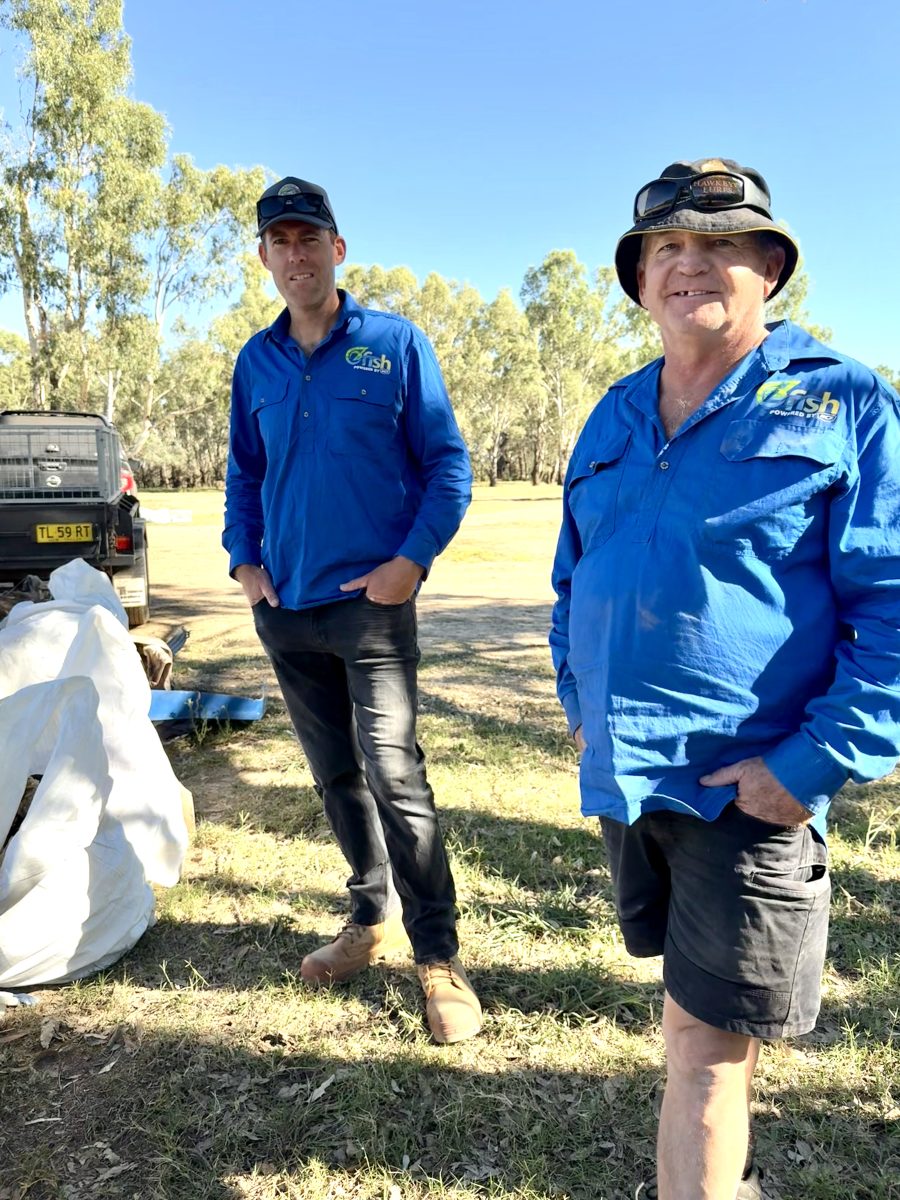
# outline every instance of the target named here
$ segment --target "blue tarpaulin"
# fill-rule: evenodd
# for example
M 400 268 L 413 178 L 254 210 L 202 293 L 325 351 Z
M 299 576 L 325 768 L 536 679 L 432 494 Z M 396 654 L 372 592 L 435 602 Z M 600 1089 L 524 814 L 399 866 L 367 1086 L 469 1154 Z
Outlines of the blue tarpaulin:
M 254 698 L 224 694 L 179 690 L 153 690 L 151 694 L 150 719 L 154 722 L 177 720 L 212 721 L 254 721 L 263 717 L 266 707 L 266 697 Z

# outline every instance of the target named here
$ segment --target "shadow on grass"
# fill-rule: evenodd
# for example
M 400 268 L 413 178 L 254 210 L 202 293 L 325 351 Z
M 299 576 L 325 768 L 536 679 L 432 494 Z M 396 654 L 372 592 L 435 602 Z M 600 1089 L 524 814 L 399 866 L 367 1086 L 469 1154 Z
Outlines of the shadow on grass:
M 248 1196 L 385 1196 L 390 1183 L 444 1195 L 455 1187 L 495 1197 L 627 1200 L 652 1173 L 660 1071 L 640 1059 L 611 1075 L 598 1026 L 593 1062 L 581 1070 L 537 1069 L 509 1054 L 505 1071 L 486 1071 L 462 1064 L 454 1048 L 435 1052 L 396 989 L 386 988 L 379 1003 L 355 1016 L 369 1030 L 374 1052 L 358 1058 L 329 1055 L 261 1022 L 241 1046 L 230 1043 L 227 1022 L 219 1038 L 188 1037 L 126 1026 L 112 1039 L 62 1029 L 47 1051 L 40 1051 L 40 1017 L 26 1012 L 15 1023 L 22 1038 L 4 1054 L 15 1057 L 17 1104 L 10 1104 L 0 1139 L 0 1184 L 31 1200 L 88 1193 L 99 1200 L 164 1197 L 168 1200 L 236 1200 Z M 759 1155 L 780 1197 L 885 1200 L 895 1197 L 898 1140 L 889 1123 L 862 1110 L 842 1088 L 821 1077 L 808 1079 L 802 1095 L 774 1096 L 783 1107 L 779 1116 L 763 1114 L 756 1122 Z M 33 1112 L 55 1111 L 60 1093 L 66 1096 L 66 1122 L 27 1124 Z
M 66 1124 L 34 1129 L 24 1125 L 25 1112 L 6 1121 L 3 1137 L 17 1152 L 0 1164 L 0 1182 L 27 1190 L 28 1200 L 60 1196 L 62 1185 L 82 1185 L 94 1197 L 164 1197 L 168 1200 L 232 1200 L 249 1195 L 285 1195 L 284 1191 L 248 1191 L 246 1176 L 289 1177 L 302 1196 L 386 1196 L 385 1178 L 442 1189 L 455 1184 L 512 1196 L 626 1197 L 652 1169 L 653 1101 L 660 1081 L 657 1070 L 641 1067 L 609 1079 L 586 1072 L 519 1070 L 498 1074 L 459 1067 L 450 1049 L 445 1064 L 380 1055 L 356 1062 L 294 1045 L 277 1030 L 260 1030 L 254 1046 L 146 1034 L 132 1055 L 119 1053 L 112 1071 L 98 1074 L 116 1053 L 103 1046 L 59 1045 L 43 1061 L 43 1082 L 34 1091 L 48 1100 L 61 1088 L 81 1090 L 80 1119 L 74 1122 L 71 1098 Z M 405 1018 L 386 1007 L 370 1021 L 386 1040 L 418 1038 L 427 1057 L 424 1035 L 401 1029 Z M 107 1149 L 126 1170 L 103 1183 L 110 1161 Z M 312 1177 L 321 1179 L 321 1190 L 300 1190 Z M 77 1082 L 91 1077 L 90 1103 Z M 347 1193 L 333 1190 L 344 1179 Z
M 277 987 L 298 985 L 299 1004 L 307 993 L 299 981 L 299 966 L 303 956 L 323 943 L 333 930 L 299 933 L 288 918 L 278 917 L 270 922 L 222 926 L 204 922 L 160 921 L 120 962 L 103 974 L 106 982 L 126 982 L 147 989 L 182 991 L 195 989 L 258 992 Z M 558 1020 L 572 1018 L 581 1023 L 603 1017 L 620 1022 L 627 1032 L 642 1033 L 642 1023 L 653 1020 L 661 1012 L 662 984 L 636 982 L 587 960 L 575 966 L 522 968 L 507 966 L 502 958 L 489 966 L 469 971 L 487 1014 L 513 1013 L 522 1016 L 546 1015 Z M 411 951 L 330 990 L 336 1004 L 349 997 L 376 1008 L 387 981 L 401 992 L 413 1012 L 418 1009 L 419 987 Z
M 420 718 L 442 723 L 456 732 L 457 740 L 448 748 L 438 736 L 425 737 L 427 759 L 432 764 L 486 762 L 499 766 L 507 766 L 549 758 L 570 764 L 574 763 L 574 751 L 562 717 L 555 728 L 539 715 L 533 717 L 521 716 L 514 720 L 490 715 L 464 707 L 457 703 L 436 695 L 420 685 Z M 459 744 L 459 737 L 473 737 L 479 739 L 464 747 Z

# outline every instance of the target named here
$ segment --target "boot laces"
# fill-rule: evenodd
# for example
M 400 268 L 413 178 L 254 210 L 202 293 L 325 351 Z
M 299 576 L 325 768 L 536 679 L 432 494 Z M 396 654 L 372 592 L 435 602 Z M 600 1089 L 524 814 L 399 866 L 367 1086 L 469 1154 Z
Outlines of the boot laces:
M 448 983 L 452 985 L 459 985 L 459 979 L 450 960 L 443 960 L 441 961 L 425 964 L 429 984 L 434 985 L 441 983 Z
M 345 941 L 350 945 L 355 944 L 364 934 L 368 927 L 362 925 L 349 920 L 344 923 L 344 924 L 333 940 L 334 942 Z

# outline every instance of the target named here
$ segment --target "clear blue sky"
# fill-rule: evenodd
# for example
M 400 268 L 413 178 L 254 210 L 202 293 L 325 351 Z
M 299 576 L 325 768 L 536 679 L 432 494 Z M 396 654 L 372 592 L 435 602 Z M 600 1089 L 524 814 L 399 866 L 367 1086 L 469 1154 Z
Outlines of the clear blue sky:
M 834 328 L 834 345 L 870 363 L 900 367 L 900 241 L 895 228 L 900 196 L 899 7 L 894 0 L 650 0 L 632 4 L 585 0 L 391 0 L 376 4 L 351 0 L 271 5 L 225 0 L 126 0 L 125 26 L 133 40 L 134 94 L 167 115 L 172 150 L 191 153 L 199 165 L 262 166 L 322 183 L 329 191 L 353 262 L 407 265 L 421 278 L 431 270 L 474 284 L 487 299 L 507 285 L 517 294 L 524 272 L 553 248 L 572 248 L 590 268 L 611 262 L 616 239 L 629 225 L 634 192 L 674 159 L 725 155 L 760 169 L 770 183 L 776 212 L 799 238 L 812 282 L 809 304 L 814 320 Z

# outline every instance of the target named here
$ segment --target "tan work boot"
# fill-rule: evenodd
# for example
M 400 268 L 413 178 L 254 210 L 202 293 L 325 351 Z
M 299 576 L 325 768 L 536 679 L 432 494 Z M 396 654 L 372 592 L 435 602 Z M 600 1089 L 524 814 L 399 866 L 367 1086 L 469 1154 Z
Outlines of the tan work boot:
M 370 926 L 347 922 L 331 942 L 306 955 L 301 962 L 300 975 L 303 980 L 310 983 L 331 983 L 346 980 L 378 960 L 410 946 L 399 913 L 390 915 L 384 923 Z
M 458 956 L 451 959 L 434 963 L 417 965 L 417 971 L 426 999 L 426 1013 L 431 1033 L 437 1042 L 445 1044 L 458 1042 L 477 1035 L 482 1026 L 482 1009 Z

